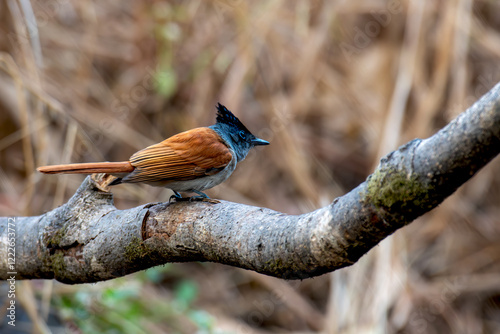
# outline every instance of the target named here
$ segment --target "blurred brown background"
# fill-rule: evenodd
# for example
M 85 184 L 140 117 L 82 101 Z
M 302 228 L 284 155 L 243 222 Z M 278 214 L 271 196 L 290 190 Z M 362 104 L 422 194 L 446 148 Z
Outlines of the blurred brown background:
M 35 173 L 36 166 L 59 163 L 126 160 L 133 152 L 189 128 L 213 124 L 218 100 L 234 112 L 253 133 L 272 142 L 270 146 L 254 150 L 226 183 L 206 192 L 213 197 L 299 214 L 324 206 L 365 180 L 383 155 L 411 139 L 429 137 L 500 81 L 500 2 L 492 0 L 286 1 L 97 1 L 50 1 L 6 0 L 0 2 L 0 215 L 38 215 L 64 203 L 81 183 L 83 176 L 46 176 Z M 9 328 L 1 307 L 1 333 L 314 333 L 500 333 L 500 162 L 497 158 L 438 208 L 384 241 L 354 266 L 313 279 L 288 282 L 221 265 L 201 263 L 171 264 L 115 280 L 91 285 L 69 286 L 50 281 L 18 282 L 18 327 Z M 132 184 L 113 187 L 117 208 L 126 208 L 149 202 L 167 201 L 171 191 Z

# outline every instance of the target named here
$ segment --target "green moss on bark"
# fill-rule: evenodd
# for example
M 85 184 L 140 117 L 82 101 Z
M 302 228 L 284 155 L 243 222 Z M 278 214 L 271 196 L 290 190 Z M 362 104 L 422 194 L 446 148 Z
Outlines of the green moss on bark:
M 66 266 L 65 262 L 64 261 L 64 253 L 60 250 L 55 252 L 50 258 L 51 265 L 54 276 L 55 277 L 59 279 L 64 275 L 67 275 Z
M 132 262 L 136 261 L 137 259 L 141 259 L 149 255 L 149 251 L 143 242 L 140 238 L 136 237 L 125 248 L 125 252 L 124 255 L 126 259 Z
M 386 166 L 378 169 L 371 175 L 367 182 L 365 198 L 378 209 L 388 211 L 392 214 L 400 214 L 407 218 L 416 214 L 415 210 L 419 212 L 434 207 L 428 193 L 433 191 L 432 186 L 428 183 L 424 183 L 415 175 L 410 173 L 404 169 L 398 169 L 392 166 Z

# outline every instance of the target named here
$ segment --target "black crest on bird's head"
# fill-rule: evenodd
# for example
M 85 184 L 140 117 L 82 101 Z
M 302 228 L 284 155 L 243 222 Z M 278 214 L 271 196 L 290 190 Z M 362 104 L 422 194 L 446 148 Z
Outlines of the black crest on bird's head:
M 256 137 L 240 122 L 238 118 L 231 113 L 226 107 L 219 103 L 216 105 L 217 111 L 216 124 L 209 127 L 216 131 L 221 137 L 226 145 L 230 147 L 236 155 L 237 162 L 244 160 L 251 148 L 257 146 L 270 144 L 266 141 Z
M 233 126 L 241 130 L 246 130 L 244 131 L 249 132 L 248 130 L 234 114 L 223 105 L 219 103 L 218 103 L 216 107 L 217 109 L 217 113 L 216 122 L 228 125 Z

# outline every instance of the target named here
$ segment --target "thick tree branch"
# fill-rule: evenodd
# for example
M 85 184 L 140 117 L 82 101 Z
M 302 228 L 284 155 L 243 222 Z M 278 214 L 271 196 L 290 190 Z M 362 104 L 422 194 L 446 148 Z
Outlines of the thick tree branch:
M 68 283 L 94 282 L 118 277 L 140 270 L 169 262 L 200 261 L 212 261 L 248 269 L 274 276 L 290 279 L 299 279 L 311 277 L 353 264 L 365 253 L 387 236 L 438 205 L 500 152 L 500 83 L 470 108 L 438 133 L 425 140 L 413 140 L 383 158 L 374 173 L 363 183 L 328 206 L 307 214 L 292 216 L 266 209 L 222 201 L 218 204 L 202 202 L 156 203 L 125 210 L 117 210 L 113 205 L 112 194 L 99 187 L 100 183 L 88 176 L 67 204 L 37 217 L 0 218 L 0 278 L 7 279 L 12 268 L 17 272 L 17 279 L 52 278 Z M 9 269 L 8 262 L 9 222 L 16 227 L 16 266 Z

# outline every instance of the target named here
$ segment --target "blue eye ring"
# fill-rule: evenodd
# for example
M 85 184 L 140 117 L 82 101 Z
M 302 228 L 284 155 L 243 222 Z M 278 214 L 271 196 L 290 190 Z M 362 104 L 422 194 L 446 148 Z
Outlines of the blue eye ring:
M 246 135 L 245 131 L 241 130 L 240 130 L 238 134 L 242 140 L 246 140 Z

